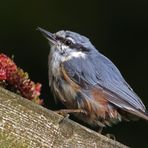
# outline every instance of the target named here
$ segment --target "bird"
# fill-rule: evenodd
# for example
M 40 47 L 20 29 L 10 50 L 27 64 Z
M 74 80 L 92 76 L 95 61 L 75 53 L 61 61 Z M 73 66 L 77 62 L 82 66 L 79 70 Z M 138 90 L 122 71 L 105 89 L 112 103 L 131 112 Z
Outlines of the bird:
M 67 111 L 71 113 L 77 118 L 88 125 L 92 127 L 104 127 L 111 126 L 121 121 L 128 121 L 137 119 L 142 118 L 148 121 L 148 114 L 145 106 L 142 101 L 123 77 L 118 69 L 111 60 L 99 52 L 91 42 L 88 38 L 75 32 L 62 30 L 55 33 L 52 33 L 42 28 L 38 27 L 38 29 L 48 41 L 50 46 L 50 50 L 48 58 L 48 69 L 49 85 L 54 95 L 55 100 L 61 102 L 65 107 Z

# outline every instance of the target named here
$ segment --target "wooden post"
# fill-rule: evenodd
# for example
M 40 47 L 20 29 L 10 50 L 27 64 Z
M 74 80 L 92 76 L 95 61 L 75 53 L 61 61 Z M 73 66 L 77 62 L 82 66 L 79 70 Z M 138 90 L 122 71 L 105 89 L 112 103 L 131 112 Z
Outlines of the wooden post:
M 16 94 L 4 89 L 0 87 L 0 147 L 3 148 L 38 148 L 36 147 L 45 148 L 52 148 L 50 147 L 57 148 L 126 148 L 128 147 L 116 141 L 110 139 L 87 128 L 82 126 L 75 122 L 69 119 L 64 119 L 61 123 L 60 121 L 64 118 L 57 114 L 52 111 L 42 107 Z

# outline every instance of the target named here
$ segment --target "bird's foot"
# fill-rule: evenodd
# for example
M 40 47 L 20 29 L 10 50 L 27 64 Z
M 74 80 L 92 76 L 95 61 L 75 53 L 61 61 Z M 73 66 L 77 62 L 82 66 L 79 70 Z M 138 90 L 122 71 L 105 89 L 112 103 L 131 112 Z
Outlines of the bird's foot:
M 96 131 L 100 134 L 101 134 L 103 130 L 103 127 L 98 127 L 100 128 Z
M 115 141 L 116 141 L 116 137 L 112 134 L 106 134 L 106 138 L 107 137 Z

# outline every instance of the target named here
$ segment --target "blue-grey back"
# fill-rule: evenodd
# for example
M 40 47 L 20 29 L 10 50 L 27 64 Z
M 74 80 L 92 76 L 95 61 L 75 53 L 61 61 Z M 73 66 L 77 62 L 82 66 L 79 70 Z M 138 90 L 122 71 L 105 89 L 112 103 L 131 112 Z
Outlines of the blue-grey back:
M 74 81 L 83 87 L 81 88 L 88 89 L 92 86 L 99 86 L 103 88 L 107 91 L 114 94 L 118 100 L 113 100 L 113 98 L 108 98 L 110 99 L 109 101 L 113 103 L 117 102 L 116 106 L 123 108 L 133 107 L 136 109 L 140 110 L 145 111 L 145 107 L 140 99 L 134 92 L 132 89 L 124 79 L 121 74 L 117 68 L 111 61 L 96 50 L 92 50 L 94 51 L 87 54 L 87 59 L 80 58 L 74 58 L 69 61 L 66 61 L 64 64 L 65 68 L 68 72 L 68 74 L 71 78 Z

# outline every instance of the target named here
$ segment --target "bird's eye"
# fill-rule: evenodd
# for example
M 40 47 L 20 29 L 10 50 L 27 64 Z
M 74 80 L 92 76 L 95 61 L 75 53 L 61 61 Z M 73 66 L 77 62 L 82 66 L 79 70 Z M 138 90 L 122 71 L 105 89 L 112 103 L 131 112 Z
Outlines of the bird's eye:
M 65 40 L 65 44 L 68 46 L 72 45 L 72 41 L 70 40 Z

